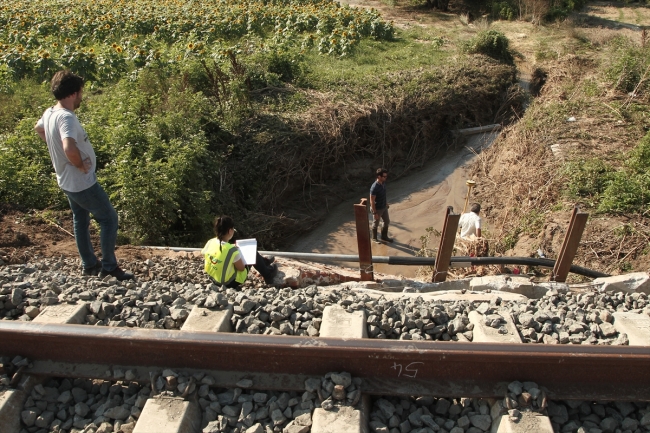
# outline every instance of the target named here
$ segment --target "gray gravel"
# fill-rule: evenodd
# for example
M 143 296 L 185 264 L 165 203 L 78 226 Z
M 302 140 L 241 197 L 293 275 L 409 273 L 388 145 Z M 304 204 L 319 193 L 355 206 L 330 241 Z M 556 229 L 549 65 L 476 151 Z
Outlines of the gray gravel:
M 391 397 L 374 398 L 370 421 L 371 430 L 378 433 L 480 433 L 490 431 L 493 421 L 497 416 L 506 414 L 514 423 L 518 422 L 524 412 L 533 412 L 549 416 L 554 432 L 560 433 L 645 433 L 650 432 L 650 404 L 643 402 L 596 402 L 572 400 L 568 401 L 546 401 L 545 388 L 533 382 L 522 382 L 516 381 L 509 384 L 507 394 L 504 399 L 496 402 L 500 411 L 489 405 L 488 401 L 483 399 L 418 397 L 405 398 Z
M 78 379 L 52 379 L 47 382 L 36 386 L 27 400 L 21 413 L 22 433 L 107 433 L 116 432 L 131 433 L 146 401 L 150 395 L 150 389 L 135 382 L 110 382 L 102 380 Z
M 225 289 L 211 283 L 203 271 L 201 258 L 155 258 L 124 265 L 135 272 L 137 281 L 119 282 L 112 278 L 80 277 L 77 259 L 42 259 L 33 264 L 0 266 L 0 319 L 31 321 L 45 306 L 60 303 L 86 302 L 89 310 L 85 323 L 97 326 L 119 326 L 179 330 L 195 304 L 209 308 L 231 304 L 235 312 L 232 321 L 235 332 L 255 334 L 318 336 L 324 307 L 337 304 L 349 311 L 364 310 L 367 318 L 367 331 L 370 338 L 414 340 L 473 341 L 473 325 L 469 323 L 468 314 L 474 309 L 484 314 L 490 326 L 502 327 L 504 310 L 513 318 L 523 341 L 527 343 L 628 345 L 627 336 L 618 334 L 612 324 L 612 313 L 617 311 L 650 312 L 647 295 L 640 293 L 559 293 L 552 289 L 542 299 L 525 302 L 508 302 L 498 299 L 490 304 L 466 301 L 448 302 L 429 302 L 420 297 L 404 297 L 398 300 L 374 299 L 368 295 L 339 286 L 330 286 L 326 293 L 316 285 L 298 289 L 277 289 L 257 280 L 248 280 L 240 290 Z
M 465 398 L 452 399 L 428 397 L 407 398 L 383 397 L 374 400 L 373 409 L 370 415 L 370 426 L 373 431 L 380 433 L 428 433 L 432 432 L 447 433 L 480 433 L 489 431 L 492 421 L 490 414 L 490 407 L 486 400 Z

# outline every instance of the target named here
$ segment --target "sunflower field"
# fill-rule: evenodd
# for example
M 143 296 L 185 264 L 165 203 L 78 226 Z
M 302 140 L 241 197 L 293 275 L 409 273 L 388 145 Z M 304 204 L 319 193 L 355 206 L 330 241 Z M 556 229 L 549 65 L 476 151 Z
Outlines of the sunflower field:
M 132 71 L 155 63 L 172 64 L 192 59 L 223 59 L 229 52 L 241 50 L 265 52 L 285 43 L 300 44 L 302 50 L 317 50 L 323 54 L 346 56 L 351 54 L 356 44 L 363 38 L 390 40 L 393 36 L 393 24 L 383 21 L 377 11 L 351 8 L 330 0 L 188 0 L 92 0 L 54 1 L 4 0 L 0 6 L 0 65 L 4 66 L 3 73 L 15 79 L 30 77 L 48 80 L 55 71 L 66 67 L 97 83 L 112 82 Z

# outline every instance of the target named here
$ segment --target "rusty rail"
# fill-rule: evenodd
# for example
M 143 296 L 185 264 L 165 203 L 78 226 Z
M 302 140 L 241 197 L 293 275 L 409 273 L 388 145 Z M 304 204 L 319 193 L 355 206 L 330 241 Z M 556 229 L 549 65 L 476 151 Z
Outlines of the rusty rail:
M 453 251 L 460 215 L 455 213 L 452 206 L 448 206 L 447 208 L 438 250 L 438 255 L 436 258 L 432 279 L 433 282 L 442 282 L 446 280 L 447 275 Z
M 297 388 L 301 386 L 300 380 L 289 380 L 296 377 L 320 376 L 331 371 L 345 371 L 364 379 L 363 392 L 381 395 L 429 395 L 455 397 L 502 397 L 508 382 L 515 380 L 534 381 L 545 387 L 550 398 L 561 399 L 650 401 L 650 347 L 565 345 L 493 344 L 450 342 L 429 342 L 365 339 L 312 338 L 292 336 L 266 336 L 224 333 L 199 333 L 195 332 L 27 323 L 3 321 L 0 325 L 0 355 L 9 356 L 21 355 L 32 359 L 37 366 L 48 362 L 52 369 L 31 372 L 52 375 L 84 376 L 83 364 L 116 367 L 199 369 L 221 372 L 231 372 L 237 377 L 258 377 L 263 374 L 287 378 L 285 383 Z
M 357 240 L 359 255 L 360 277 L 361 281 L 373 281 L 374 277 L 369 224 L 368 223 L 368 216 L 367 199 L 362 198 L 359 204 L 354 205 L 355 220 L 356 226 Z
M 580 211 L 578 206 L 575 206 L 573 210 L 569 225 L 559 255 L 552 272 L 551 280 L 558 282 L 565 282 L 567 278 L 573 260 L 579 246 L 580 240 L 588 219 L 588 214 Z

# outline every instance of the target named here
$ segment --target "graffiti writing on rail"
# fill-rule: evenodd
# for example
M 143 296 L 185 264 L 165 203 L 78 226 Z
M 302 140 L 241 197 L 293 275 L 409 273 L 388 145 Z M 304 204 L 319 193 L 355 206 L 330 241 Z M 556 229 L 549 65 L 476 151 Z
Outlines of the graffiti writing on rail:
M 412 378 L 416 377 L 418 372 L 418 368 L 416 368 L 418 364 L 425 364 L 422 362 L 413 362 L 409 363 L 404 369 L 402 364 L 394 363 L 391 369 L 397 370 L 397 377 L 403 377 L 401 376 Z

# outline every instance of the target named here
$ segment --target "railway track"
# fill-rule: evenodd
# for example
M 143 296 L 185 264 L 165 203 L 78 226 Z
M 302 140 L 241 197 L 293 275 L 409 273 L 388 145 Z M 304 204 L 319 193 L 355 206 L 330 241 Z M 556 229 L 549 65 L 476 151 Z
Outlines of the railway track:
M 179 329 L 145 329 L 146 324 L 133 321 L 131 326 L 87 326 L 101 315 L 90 299 L 82 303 L 83 314 L 67 309 L 63 317 L 40 311 L 41 316 L 57 323 L 0 320 L 0 360 L 14 390 L 0 394 L 0 432 L 134 433 L 199 432 L 344 432 L 351 431 L 476 433 L 486 431 L 530 431 L 631 432 L 650 432 L 650 346 L 628 330 L 625 339 L 621 330 L 607 339 L 606 319 L 619 326 L 628 313 L 644 318 L 645 295 L 599 295 L 595 291 L 562 298 L 556 292 L 535 301 L 516 298 L 505 292 L 474 294 L 457 291 L 429 303 L 424 294 L 396 294 L 392 297 L 408 299 L 403 304 L 382 293 L 377 301 L 361 290 L 355 296 L 347 289 L 340 295 L 321 287 L 281 291 L 256 288 L 278 298 L 267 297 L 271 312 L 293 305 L 298 313 L 301 296 L 313 299 L 312 309 L 303 308 L 301 315 L 316 316 L 318 296 L 330 299 L 319 317 L 302 322 L 293 316 L 294 331 L 303 335 L 244 334 L 246 295 L 231 293 L 216 302 L 192 307 L 188 316 L 178 316 Z M 601 328 L 591 327 L 592 339 L 572 339 L 583 344 L 526 344 L 522 342 L 550 343 L 552 339 L 531 337 L 523 316 L 539 307 L 547 310 L 546 324 L 553 323 L 559 333 L 570 328 L 569 319 L 553 317 L 552 300 L 559 306 L 558 297 L 567 301 L 566 314 L 584 311 L 584 323 L 596 304 L 612 301 L 613 319 L 600 312 Z M 408 312 L 426 308 L 432 319 L 438 307 L 449 314 L 444 334 L 435 334 L 435 327 L 410 328 Z M 394 339 L 396 327 L 371 316 L 380 308 L 387 314 L 391 308 L 404 309 L 402 339 Z M 94 287 L 101 296 L 121 296 L 115 285 L 103 286 L 92 278 L 80 290 Z M 265 332 L 280 324 L 260 325 L 264 305 L 254 305 L 249 312 Z M 473 334 L 473 342 L 451 328 L 466 321 Z M 336 386 L 343 386 L 342 396 L 334 398 Z M 510 316 L 500 308 L 506 305 L 516 312 Z M 81 397 L 71 396 L 73 391 L 87 393 Z M 641 324 L 641 335 L 650 334 Z M 72 320 L 86 325 L 64 324 Z M 306 333 L 310 326 L 320 332 Z M 630 344 L 611 345 L 623 340 Z

